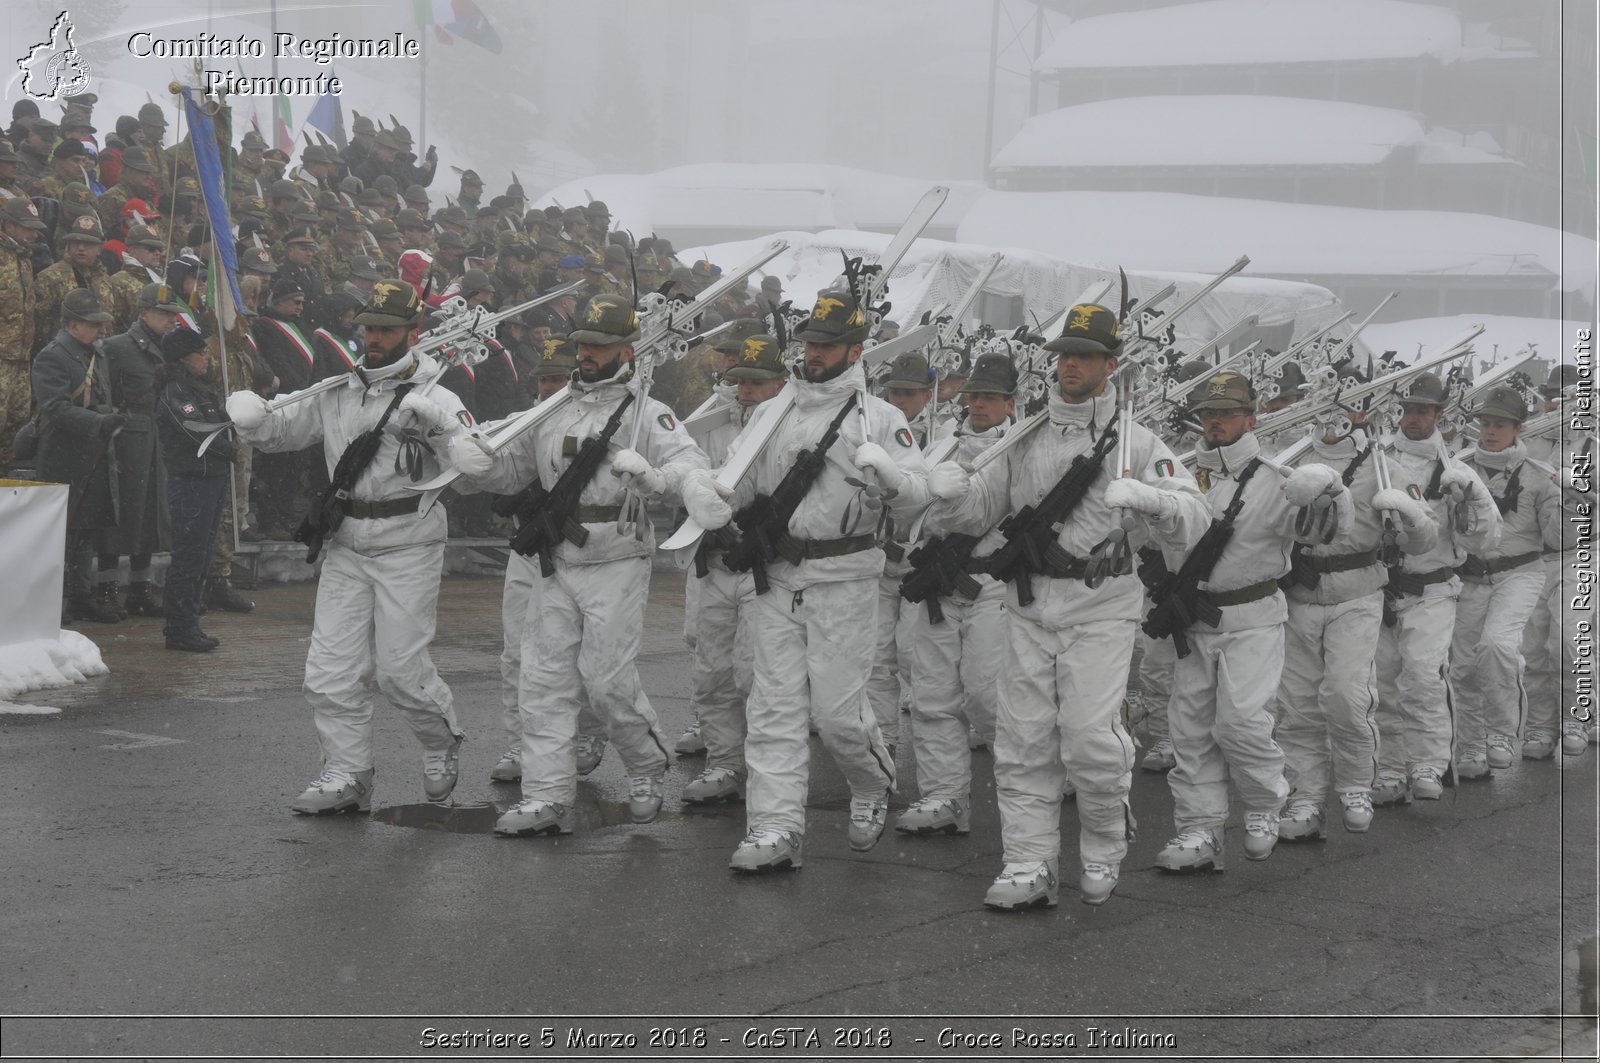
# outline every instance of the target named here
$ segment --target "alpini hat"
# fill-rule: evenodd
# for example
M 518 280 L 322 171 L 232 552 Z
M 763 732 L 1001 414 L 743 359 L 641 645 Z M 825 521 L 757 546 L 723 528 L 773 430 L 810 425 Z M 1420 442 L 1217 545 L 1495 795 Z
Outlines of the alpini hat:
M 1424 372 L 1412 380 L 1401 400 L 1402 405 L 1425 405 L 1442 406 L 1446 404 L 1446 395 L 1444 385 L 1438 376 L 1430 372 Z
M 40 218 L 38 209 L 31 199 L 19 195 L 5 200 L 3 208 L 0 208 L 0 217 L 12 223 L 32 230 L 43 231 L 46 227 Z
M 63 238 L 64 241 L 92 243 L 97 245 L 103 242 L 103 236 L 97 216 L 91 212 L 79 215 L 72 219 Z
M 1293 361 L 1289 361 L 1280 366 L 1277 372 L 1278 396 L 1303 393 L 1307 388 L 1307 382 L 1303 371 L 1300 365 Z
M 884 385 L 889 388 L 904 389 L 930 389 L 934 386 L 935 376 L 925 355 L 920 352 L 912 351 L 899 356 L 891 363 Z
M 567 377 L 577 368 L 577 351 L 570 339 L 565 337 L 551 337 L 543 342 L 540 360 L 535 369 L 535 377 L 556 376 Z
M 367 304 L 357 316 L 354 323 L 361 325 L 391 326 L 411 326 L 417 324 L 422 312 L 422 302 L 415 288 L 400 278 L 390 278 L 377 282 L 374 286 Z
M 1242 410 L 1253 413 L 1256 409 L 1256 393 L 1249 379 L 1237 373 L 1225 371 L 1214 375 L 1197 387 L 1190 397 L 1189 408 L 1191 412 L 1206 410 Z
M 1516 389 L 1508 387 L 1499 387 L 1491 390 L 1489 394 L 1476 410 L 1475 415 L 1479 417 L 1494 417 L 1507 419 L 1520 423 L 1526 420 L 1527 412 L 1525 401 L 1522 396 Z
M 579 319 L 580 327 L 572 331 L 570 337 L 574 342 L 603 346 L 631 343 L 640 338 L 639 316 L 626 298 L 616 294 L 602 293 L 592 297 L 585 306 Z
M 182 313 L 190 309 L 175 297 L 172 289 L 165 284 L 153 283 L 142 287 L 135 306 L 139 309 L 153 309 L 173 313 Z
M 774 336 L 765 332 L 744 337 L 741 344 L 739 362 L 723 374 L 725 378 L 734 381 L 767 381 L 787 376 L 787 369 L 783 361 L 783 349 Z
M 764 335 L 765 331 L 762 322 L 754 318 L 738 318 L 731 322 L 726 330 L 718 334 L 713 340 L 711 345 L 714 350 L 724 353 L 742 354 L 744 350 L 744 342 L 748 337 Z
M 819 292 L 810 317 L 795 333 L 796 338 L 806 342 L 829 344 L 840 343 L 864 343 L 870 326 L 866 314 L 853 293 L 846 289 L 823 289 Z
M 1121 351 L 1120 326 L 1114 313 L 1102 306 L 1095 304 L 1077 304 L 1069 310 L 1061 335 L 1045 344 L 1044 350 L 1060 354 L 1095 354 L 1113 358 Z
M 1539 386 L 1538 390 L 1545 398 L 1555 398 L 1568 388 L 1577 384 L 1580 378 L 1577 365 L 1569 363 L 1561 363 L 1552 367 L 1544 383 Z
M 98 295 L 88 289 L 78 288 L 67 293 L 63 298 L 62 307 L 63 317 L 87 322 L 104 324 L 113 321 L 112 315 L 104 311 L 101 301 Z
M 966 382 L 960 389 L 960 394 L 988 394 L 1015 395 L 1018 380 L 1017 369 L 1011 359 L 1003 354 L 989 353 L 978 358 Z

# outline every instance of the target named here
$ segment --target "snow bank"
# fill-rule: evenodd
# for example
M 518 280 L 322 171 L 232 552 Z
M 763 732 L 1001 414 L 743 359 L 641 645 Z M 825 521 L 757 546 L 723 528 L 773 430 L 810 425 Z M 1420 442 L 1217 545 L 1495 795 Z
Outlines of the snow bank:
M 89 638 L 75 631 L 63 629 L 56 640 L 44 639 L 0 645 L 0 702 L 30 691 L 71 685 L 91 677 L 109 674 L 97 647 Z M 7 706 L 4 711 L 16 712 L 40 708 L 35 706 Z
M 1210 0 L 1133 12 L 1099 15 L 1074 22 L 1035 60 L 1035 71 L 1132 67 L 1174 67 L 1412 58 L 1426 56 L 1447 62 L 1507 52 L 1465 41 L 1461 21 L 1455 13 L 1440 5 L 1378 0 Z
M 1030 118 L 993 159 L 994 167 L 1255 166 L 1377 165 L 1398 148 L 1422 143 L 1426 133 L 1417 115 L 1395 109 L 1342 102 L 1252 95 L 1131 96 L 1072 106 Z
M 965 215 L 957 233 L 959 241 L 1000 246 L 1018 245 L 1070 260 L 1113 267 L 1166 268 L 1202 272 L 1219 268 L 1217 262 L 1244 252 L 1251 256 L 1250 272 L 1285 276 L 1354 275 L 1371 278 L 1408 274 L 1543 277 L 1563 291 L 1590 292 L 1596 280 L 1597 241 L 1557 229 L 1494 216 L 1442 211 L 1382 210 L 1156 192 L 1009 192 L 990 190 Z

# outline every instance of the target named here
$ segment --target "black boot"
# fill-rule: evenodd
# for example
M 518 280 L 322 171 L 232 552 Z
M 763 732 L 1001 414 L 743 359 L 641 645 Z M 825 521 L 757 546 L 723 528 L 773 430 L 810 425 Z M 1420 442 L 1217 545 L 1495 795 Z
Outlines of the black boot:
M 255 608 L 254 603 L 240 595 L 232 587 L 227 578 L 213 578 L 207 582 L 204 601 L 207 606 L 235 613 L 249 613 Z
M 173 650 L 202 653 L 210 652 L 215 648 L 214 644 L 203 637 L 197 632 L 176 636 L 166 636 L 165 645 L 168 650 Z
M 153 592 L 151 582 L 147 580 L 130 582 L 124 605 L 126 613 L 137 616 L 156 617 L 164 617 L 164 609 L 161 601 Z
M 116 581 L 104 582 L 96 581 L 96 596 L 106 604 L 117 616 L 120 621 L 128 618 L 129 613 L 123 606 L 120 594 L 120 586 Z
M 117 609 L 117 586 L 115 582 L 98 583 L 93 596 L 76 599 L 71 606 L 72 611 L 77 618 L 97 623 L 113 624 L 120 622 L 122 618 Z

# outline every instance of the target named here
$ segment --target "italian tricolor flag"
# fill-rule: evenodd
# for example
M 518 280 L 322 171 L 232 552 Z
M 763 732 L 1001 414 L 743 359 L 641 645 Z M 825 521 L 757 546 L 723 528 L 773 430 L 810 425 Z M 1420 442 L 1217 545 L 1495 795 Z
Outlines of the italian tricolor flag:
M 497 54 L 502 51 L 502 42 L 481 10 L 473 0 L 413 0 L 418 27 L 434 26 L 436 39 L 442 44 L 453 44 L 452 37 L 459 37 Z

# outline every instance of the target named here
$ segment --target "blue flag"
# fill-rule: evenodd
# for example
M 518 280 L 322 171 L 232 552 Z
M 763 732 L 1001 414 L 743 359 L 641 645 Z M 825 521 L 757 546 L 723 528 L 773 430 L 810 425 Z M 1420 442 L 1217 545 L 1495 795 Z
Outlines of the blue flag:
M 318 130 L 333 140 L 342 151 L 346 148 L 347 142 L 343 127 L 342 109 L 339 98 L 331 92 L 325 92 L 317 101 L 305 120 L 306 124 Z M 334 74 L 330 65 L 329 74 Z
M 224 180 L 222 157 L 211 118 L 196 102 L 194 88 L 186 85 L 182 90 L 186 118 L 189 125 L 200 186 L 217 259 L 225 276 L 227 286 L 217 283 L 219 298 L 214 308 L 222 329 L 231 329 L 242 299 L 237 283 L 238 261 Z

